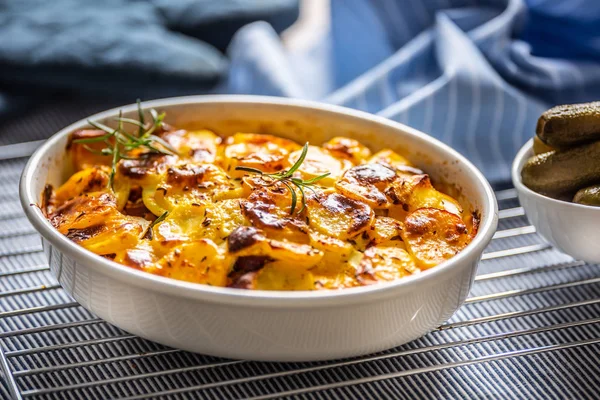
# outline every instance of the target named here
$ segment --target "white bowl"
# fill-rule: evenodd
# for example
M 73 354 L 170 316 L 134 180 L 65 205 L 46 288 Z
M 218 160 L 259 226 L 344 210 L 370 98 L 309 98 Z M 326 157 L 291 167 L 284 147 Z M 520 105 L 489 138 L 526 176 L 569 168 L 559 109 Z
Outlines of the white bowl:
M 400 151 L 435 178 L 456 183 L 456 187 L 481 215 L 479 232 L 467 248 L 451 259 L 428 271 L 390 283 L 335 291 L 303 292 L 250 291 L 201 285 L 157 276 L 123 266 L 87 251 L 57 232 L 33 204 L 38 203 L 45 184 L 60 185 L 71 172 L 65 159 L 65 146 L 70 133 L 87 125 L 84 119 L 55 134 L 31 157 L 22 175 L 20 186 L 21 201 L 28 218 L 41 235 L 52 273 L 64 288 L 84 307 L 101 318 L 129 332 L 165 345 L 210 355 L 244 359 L 289 361 L 334 359 L 381 351 L 413 340 L 444 322 L 458 309 L 469 292 L 479 260 L 497 225 L 497 206 L 493 192 L 484 177 L 473 165 L 451 148 L 416 130 L 380 117 L 349 109 L 306 101 L 252 96 L 195 96 L 147 102 L 143 107 L 167 111 L 167 121 L 175 126 L 208 128 L 224 135 L 238 131 L 270 132 L 298 140 L 319 143 L 339 134 L 354 137 L 376 150 L 387 147 Z M 89 117 L 101 121 L 118 115 L 118 108 Z M 136 105 L 122 107 L 125 116 L 135 116 Z
M 534 155 L 533 148 L 533 140 L 529 140 L 519 151 L 513 163 L 512 170 L 512 181 L 517 190 L 519 200 L 529 220 L 539 234 L 558 249 L 576 259 L 594 263 L 600 262 L 600 208 L 578 204 L 551 198 L 533 191 L 523 184 L 521 178 L 521 170 L 528 159 Z

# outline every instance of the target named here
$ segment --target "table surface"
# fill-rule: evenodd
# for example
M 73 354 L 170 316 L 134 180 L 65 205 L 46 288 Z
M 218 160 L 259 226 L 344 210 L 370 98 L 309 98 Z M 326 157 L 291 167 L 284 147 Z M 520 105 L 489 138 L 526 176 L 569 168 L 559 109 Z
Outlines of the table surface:
M 307 399 L 382 398 L 399 399 L 428 398 L 598 398 L 600 391 L 600 271 L 597 266 L 576 261 L 548 246 L 528 223 L 512 189 L 497 192 L 500 209 L 499 229 L 483 257 L 471 294 L 464 305 L 447 323 L 420 339 L 389 351 L 355 359 L 309 363 L 274 363 L 225 360 L 167 348 L 131 335 L 99 319 L 81 307 L 60 288 L 49 273 L 38 236 L 26 219 L 18 202 L 17 183 L 26 158 L 13 150 L 3 152 L 0 148 L 0 176 L 0 369 L 2 376 L 0 396 L 7 398 L 159 398 L 254 399 L 282 398 Z

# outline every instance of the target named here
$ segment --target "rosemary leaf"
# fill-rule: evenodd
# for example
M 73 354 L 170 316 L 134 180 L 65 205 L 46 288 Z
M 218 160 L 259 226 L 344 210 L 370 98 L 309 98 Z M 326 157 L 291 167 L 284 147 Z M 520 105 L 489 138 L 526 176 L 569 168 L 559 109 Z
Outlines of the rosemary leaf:
M 303 147 L 301 155 L 291 168 L 281 175 L 281 178 L 287 178 L 291 176 L 301 165 L 304 161 L 306 157 L 308 150 L 308 145 L 309 147 L 308 141 Z
M 314 178 L 308 179 L 310 180 L 303 181 L 303 184 L 313 184 L 323 179 L 331 174 L 330 172 L 323 174 Z
M 114 179 L 116 172 L 116 166 L 119 160 L 118 141 L 115 141 L 112 151 L 113 158 L 112 159 L 111 171 L 109 177 L 109 186 L 113 191 L 114 193 Z
M 119 117 L 117 118 L 118 124 L 117 132 L 123 132 L 123 127 L 122 114 L 122 110 L 120 110 L 119 113 Z
M 308 141 L 303 147 L 302 151 L 298 159 L 289 170 L 273 173 L 266 173 L 256 168 L 241 166 L 236 167 L 235 170 L 239 170 L 257 174 L 271 178 L 271 180 L 263 185 L 265 187 L 270 187 L 280 183 L 286 186 L 291 195 L 291 201 L 290 214 L 294 214 L 298 201 L 296 192 L 292 185 L 298 188 L 301 194 L 301 198 L 302 206 L 298 212 L 301 213 L 307 208 L 305 188 L 311 190 L 316 197 L 318 193 L 310 186 L 312 185 L 325 177 L 330 175 L 330 173 L 326 173 L 308 180 L 304 180 L 292 176 L 295 171 L 297 171 L 304 161 L 308 151 L 309 145 Z
M 159 148 L 153 145 L 154 144 L 147 143 L 149 144 L 145 144 L 145 148 L 146 147 L 152 151 L 150 152 L 157 153 L 167 155 L 175 155 L 178 153 L 174 153 L 168 150 Z
M 242 166 L 238 166 L 234 169 L 237 170 L 254 173 L 261 175 L 264 175 L 263 171 L 260 170 L 255 168 Z
M 164 220 L 168 215 L 170 211 L 166 211 L 157 218 L 149 225 L 147 229 L 141 237 L 143 238 L 148 236 L 148 239 L 152 240 L 153 238 L 153 227 Z
M 138 111 L 138 116 L 140 124 L 138 131 L 138 137 L 140 137 L 143 135 L 145 128 L 145 118 L 143 110 L 141 105 L 141 101 L 138 97 L 137 101 Z
M 169 212 L 170 211 L 165 211 L 165 212 L 161 214 L 158 218 L 151 223 L 150 227 L 154 227 L 157 224 L 161 222 L 168 216 Z
M 173 155 L 177 153 L 177 151 L 167 142 L 163 139 L 157 136 L 153 135 L 149 135 L 148 138 L 149 139 L 155 142 L 160 144 L 166 149 Z
M 128 123 L 134 125 L 143 130 L 144 128 L 144 124 L 139 121 L 129 118 L 123 117 L 114 118 L 116 119 L 114 120 L 119 121 L 124 123 Z
M 297 199 L 297 195 L 295 191 L 290 185 L 290 184 L 285 181 L 281 181 L 288 189 L 290 191 L 291 195 L 291 200 L 290 215 L 293 215 L 296 207 Z
M 113 135 L 115 134 L 117 130 L 109 128 L 109 127 L 101 123 L 89 120 L 88 119 L 88 124 L 111 135 Z
M 152 118 L 155 124 L 158 119 L 158 114 L 156 110 L 155 109 L 151 109 L 150 112 Z
M 301 193 L 301 197 L 302 207 L 298 212 L 299 214 L 303 212 L 305 210 L 306 206 L 306 196 L 304 191 L 302 185 L 296 184 L 294 185 L 299 189 Z
M 85 138 L 73 140 L 74 143 L 84 144 L 84 148 L 91 153 L 101 155 L 112 156 L 111 172 L 109 179 L 109 186 L 114 192 L 114 180 L 116 173 L 118 162 L 122 159 L 136 159 L 149 153 L 158 153 L 170 155 L 176 155 L 177 151 L 167 142 L 161 138 L 153 134 L 156 129 L 162 126 L 166 113 L 159 114 L 154 110 L 150 110 L 153 120 L 153 125 L 146 129 L 144 114 L 139 98 L 137 101 L 139 121 L 129 118 L 124 118 L 121 111 L 118 117 L 114 119 L 118 122 L 117 128 L 113 129 L 99 122 L 88 120 L 88 123 L 93 127 L 105 132 L 107 134 L 93 138 Z M 126 131 L 123 126 L 124 122 L 138 127 L 138 137 Z M 86 145 L 88 143 L 103 143 L 107 146 L 99 151 Z M 138 152 L 131 155 L 127 153 L 136 149 L 147 150 Z
M 118 134 L 114 135 L 115 139 L 121 144 L 124 145 L 128 145 L 130 142 L 127 138 L 122 135 Z

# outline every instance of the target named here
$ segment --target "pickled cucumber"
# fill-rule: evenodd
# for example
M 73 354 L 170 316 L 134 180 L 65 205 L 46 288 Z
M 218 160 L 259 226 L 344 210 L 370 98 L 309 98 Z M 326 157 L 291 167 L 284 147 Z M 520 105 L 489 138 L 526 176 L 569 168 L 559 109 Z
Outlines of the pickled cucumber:
M 535 155 L 541 154 L 544 153 L 555 150 L 555 149 L 547 145 L 543 142 L 536 136 L 534 136 L 533 145 L 533 150 Z
M 600 139 L 600 102 L 587 103 L 555 106 L 544 113 L 538 120 L 536 131 L 538 137 L 546 144 L 555 148 L 567 148 L 591 141 Z
M 523 183 L 532 190 L 547 195 L 556 195 L 573 192 L 596 183 L 600 183 L 600 142 L 595 142 L 563 151 L 553 151 L 537 155 L 529 159 L 522 169 L 521 175 Z
M 578 191 L 573 198 L 573 202 L 582 204 L 587 205 L 596 206 L 600 206 L 600 184 L 599 184 L 584 188 Z

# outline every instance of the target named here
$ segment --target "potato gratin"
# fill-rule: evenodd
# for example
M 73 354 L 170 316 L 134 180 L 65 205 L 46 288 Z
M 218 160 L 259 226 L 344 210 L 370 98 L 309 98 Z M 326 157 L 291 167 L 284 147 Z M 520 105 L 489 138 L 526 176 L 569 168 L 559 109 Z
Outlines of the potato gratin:
M 428 176 L 392 150 L 383 150 L 374 154 L 362 144 L 350 138 L 336 137 L 319 146 L 302 146 L 294 141 L 265 134 L 239 133 L 223 138 L 208 130 L 192 131 L 173 129 L 162 122 L 162 117 L 153 112 L 153 123 L 145 123 L 141 112 L 140 122 L 123 118 L 115 130 L 93 122 L 93 128 L 73 132 L 68 148 L 76 172 L 58 189 L 46 188 L 42 208 L 53 226 L 68 238 L 88 250 L 127 266 L 170 278 L 216 286 L 269 290 L 305 290 L 345 288 L 395 280 L 433 267 L 458 253 L 471 241 L 477 230 L 477 217 L 463 210 L 458 201 L 434 188 Z M 135 128 L 126 131 L 124 124 Z

